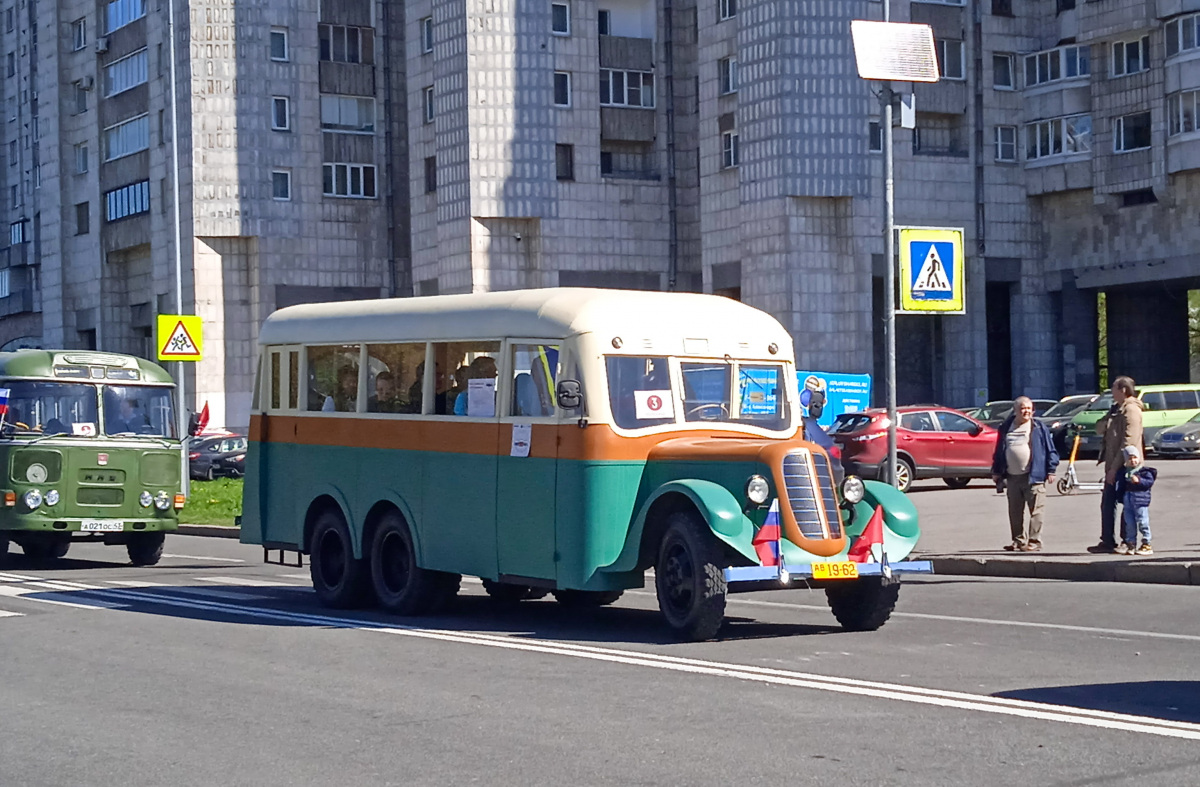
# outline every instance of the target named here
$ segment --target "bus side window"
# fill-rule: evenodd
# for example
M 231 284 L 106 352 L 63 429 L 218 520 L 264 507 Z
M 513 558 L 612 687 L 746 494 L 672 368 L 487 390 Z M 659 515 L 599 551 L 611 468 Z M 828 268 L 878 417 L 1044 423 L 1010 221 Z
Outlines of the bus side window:
M 438 364 L 435 413 L 475 417 L 492 417 L 496 416 L 495 389 L 498 371 L 497 359 L 500 353 L 500 341 L 470 341 L 434 344 L 434 354 Z
M 311 411 L 338 412 L 355 412 L 357 408 L 359 345 L 336 345 L 307 347 L 309 384 L 307 409 Z
M 390 413 L 420 413 L 422 373 L 425 354 L 425 343 L 371 345 L 367 345 L 368 367 L 367 394 L 367 411 Z
M 513 382 L 510 415 L 517 416 L 548 417 L 554 414 L 556 405 L 555 388 L 558 370 L 558 345 L 537 345 L 519 344 L 512 347 L 512 366 Z

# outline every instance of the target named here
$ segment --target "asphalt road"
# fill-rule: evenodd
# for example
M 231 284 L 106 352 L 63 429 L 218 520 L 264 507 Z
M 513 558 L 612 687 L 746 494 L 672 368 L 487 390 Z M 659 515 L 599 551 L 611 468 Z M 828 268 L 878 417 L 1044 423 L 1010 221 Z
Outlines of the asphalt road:
M 172 536 L 160 567 L 137 569 L 124 564 L 122 550 L 81 545 L 56 565 L 12 561 L 0 574 L 0 785 L 551 785 L 578 784 L 1122 785 L 1194 785 L 1200 782 L 1200 685 L 1195 678 L 1200 613 L 1192 587 L 932 577 L 906 583 L 896 617 L 877 633 L 847 634 L 837 629 L 821 594 L 804 590 L 734 596 L 720 641 L 684 645 L 665 639 L 652 590 L 630 591 L 613 607 L 588 613 L 568 612 L 549 599 L 498 612 L 476 583 L 466 583 L 454 614 L 417 621 L 364 612 L 334 612 L 317 607 L 302 569 L 262 565 L 261 551 L 232 541 Z

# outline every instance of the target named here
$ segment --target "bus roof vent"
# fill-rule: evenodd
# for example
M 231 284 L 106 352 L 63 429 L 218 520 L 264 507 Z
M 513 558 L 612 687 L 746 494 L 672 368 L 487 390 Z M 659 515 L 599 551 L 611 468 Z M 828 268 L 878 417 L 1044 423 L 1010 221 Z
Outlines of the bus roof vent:
M 66 353 L 56 356 L 55 363 L 64 363 L 72 365 L 99 365 L 132 368 L 136 368 L 137 363 L 135 359 L 100 353 L 82 352 L 84 353 Z

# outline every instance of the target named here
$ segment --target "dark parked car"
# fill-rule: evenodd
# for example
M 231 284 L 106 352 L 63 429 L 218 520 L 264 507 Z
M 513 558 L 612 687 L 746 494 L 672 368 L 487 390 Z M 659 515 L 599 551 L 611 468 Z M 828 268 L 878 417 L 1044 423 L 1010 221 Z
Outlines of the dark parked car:
M 241 475 L 243 471 L 246 446 L 246 437 L 237 433 L 195 438 L 189 448 L 189 462 L 190 474 L 193 479 L 211 480 L 222 475 Z M 235 463 L 227 461 L 238 455 L 242 455 Z
M 994 428 L 998 428 L 1013 412 L 1016 400 L 998 400 L 989 402 L 979 409 L 975 417 L 978 421 Z M 1043 399 L 1032 399 L 1035 417 L 1041 416 L 1052 407 L 1058 404 L 1057 400 Z
M 997 437 L 997 431 L 950 408 L 936 406 L 910 406 L 898 408 L 897 447 L 897 486 L 906 492 L 914 480 L 922 478 L 941 478 L 952 488 L 964 487 L 974 478 L 990 478 L 993 453 Z M 882 479 L 887 457 L 887 415 L 882 408 L 839 416 L 834 426 L 833 438 L 841 448 L 842 460 L 846 473 L 874 479 Z
M 1069 438 L 1073 439 L 1073 435 L 1067 434 L 1073 417 L 1094 401 L 1099 398 L 1099 394 L 1084 394 L 1064 397 L 1058 402 L 1043 413 L 1035 417 L 1047 426 L 1050 432 L 1060 456 L 1065 460 L 1070 451 Z

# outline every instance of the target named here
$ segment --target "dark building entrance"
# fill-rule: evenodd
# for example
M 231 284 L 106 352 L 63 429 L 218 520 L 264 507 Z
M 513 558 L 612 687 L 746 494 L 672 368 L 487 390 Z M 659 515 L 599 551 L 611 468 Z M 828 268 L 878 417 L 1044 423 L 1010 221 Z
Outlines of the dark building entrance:
M 1191 358 L 1188 301 L 1188 290 L 1200 287 L 1200 278 L 1114 288 L 1105 291 L 1108 382 L 1119 375 L 1131 376 L 1139 385 L 1189 382 Z

